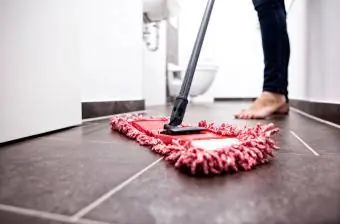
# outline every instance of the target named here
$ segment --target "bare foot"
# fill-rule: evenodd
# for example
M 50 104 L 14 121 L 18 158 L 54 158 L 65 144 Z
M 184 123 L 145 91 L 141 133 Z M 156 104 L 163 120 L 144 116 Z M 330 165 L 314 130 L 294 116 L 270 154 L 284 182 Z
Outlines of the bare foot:
M 234 118 L 243 119 L 264 119 L 273 114 L 287 114 L 289 110 L 288 104 L 286 102 L 284 95 L 268 92 L 263 92 L 254 102 L 247 110 L 243 110 L 236 114 Z
M 275 114 L 288 114 L 289 112 L 289 107 L 288 103 L 286 103 L 278 109 L 276 109 L 278 110 L 273 113 Z

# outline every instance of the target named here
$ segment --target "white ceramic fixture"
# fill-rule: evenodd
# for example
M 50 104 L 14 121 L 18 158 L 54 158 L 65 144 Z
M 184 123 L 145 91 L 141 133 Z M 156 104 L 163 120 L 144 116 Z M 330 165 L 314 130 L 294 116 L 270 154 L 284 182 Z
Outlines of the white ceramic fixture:
M 218 71 L 218 66 L 211 64 L 198 64 L 196 69 L 190 90 L 189 95 L 191 97 L 196 97 L 202 95 L 207 92 L 207 91 L 211 86 L 215 78 Z M 170 96 L 176 97 L 179 93 L 185 74 L 187 68 L 183 67 L 169 63 L 168 66 L 168 70 L 167 75 L 169 92 Z

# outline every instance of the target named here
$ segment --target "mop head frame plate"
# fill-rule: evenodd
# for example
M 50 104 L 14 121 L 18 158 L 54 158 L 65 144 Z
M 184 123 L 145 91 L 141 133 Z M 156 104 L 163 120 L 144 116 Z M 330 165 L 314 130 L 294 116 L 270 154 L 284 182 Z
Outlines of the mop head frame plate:
M 152 116 L 146 117 L 140 114 L 124 114 L 122 115 L 116 115 L 112 117 L 110 122 L 112 130 L 120 133 L 136 141 L 141 145 L 147 147 L 152 151 L 158 154 L 175 167 L 181 170 L 188 172 L 193 175 L 214 175 L 242 171 L 247 171 L 252 169 L 258 165 L 269 162 L 270 158 L 274 156 L 274 151 L 280 150 L 272 138 L 279 130 L 273 123 L 267 124 L 258 124 L 252 127 L 246 126 L 242 128 L 226 123 L 216 125 L 203 120 L 196 125 L 198 127 L 206 128 L 207 132 L 202 138 L 197 135 L 176 136 L 172 136 L 161 134 L 163 125 L 169 121 L 169 117 Z M 195 143 L 202 141 L 228 140 L 233 140 L 226 145 L 217 147 L 213 150 Z M 157 127 L 149 129 L 143 128 L 143 122 L 155 123 Z M 182 126 L 192 126 L 186 124 Z

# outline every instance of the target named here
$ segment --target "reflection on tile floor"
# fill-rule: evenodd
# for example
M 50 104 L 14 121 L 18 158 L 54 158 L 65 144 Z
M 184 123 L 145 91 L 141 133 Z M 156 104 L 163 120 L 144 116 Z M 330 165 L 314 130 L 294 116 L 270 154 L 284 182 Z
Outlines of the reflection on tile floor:
M 193 123 L 203 119 L 217 122 L 226 122 L 239 125 L 274 122 L 281 128 L 281 134 L 275 138 L 282 149 L 273 161 L 250 172 L 207 179 L 198 179 L 185 176 L 162 161 L 133 181 L 85 215 L 86 219 L 100 221 L 106 223 L 144 223 L 148 224 L 187 223 L 340 223 L 340 137 L 340 130 L 315 121 L 293 112 L 287 117 L 277 117 L 270 120 L 246 121 L 233 119 L 233 114 L 243 107 L 246 103 L 217 103 L 203 105 L 197 104 L 188 106 L 185 122 Z M 160 158 L 134 142 L 117 133 L 111 133 L 109 125 L 109 119 L 85 122 L 83 126 L 73 128 L 49 135 L 6 146 L 0 148 L 0 204 L 71 216 L 147 166 Z M 0 223 L 64 223 L 60 221 L 38 218 L 0 210 Z M 148 110 L 148 115 L 168 115 L 172 107 L 153 107 Z M 291 134 L 291 130 L 321 155 L 316 156 Z
M 160 223 L 164 224 L 177 223 L 259 223 L 336 223 L 340 218 L 340 194 L 334 192 L 340 192 L 340 177 L 339 173 L 340 167 L 339 159 L 330 157 L 320 159 L 314 156 L 295 156 L 280 154 L 276 160 L 269 166 L 262 166 L 251 172 L 237 174 L 226 177 L 219 177 L 211 179 L 197 179 L 188 177 L 163 164 L 159 164 L 127 187 L 86 216 L 86 218 L 95 219 L 109 222 L 126 223 Z

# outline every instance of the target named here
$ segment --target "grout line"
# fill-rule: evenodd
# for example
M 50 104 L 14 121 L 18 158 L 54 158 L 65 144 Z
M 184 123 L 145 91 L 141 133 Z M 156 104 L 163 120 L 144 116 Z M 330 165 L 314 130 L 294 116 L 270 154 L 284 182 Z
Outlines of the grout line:
M 163 158 L 163 157 L 158 159 L 131 177 L 112 189 L 110 191 L 103 195 L 92 203 L 82 209 L 72 216 L 72 220 L 76 221 L 97 207 L 105 201 L 111 197 L 122 189 L 136 179 L 155 165 L 160 162 Z
M 52 213 L 41 211 L 13 206 L 8 205 L 0 204 L 0 210 L 17 214 L 33 217 L 44 219 L 52 220 L 60 222 L 72 223 L 76 223 L 71 218 L 71 217 L 64 215 Z M 107 224 L 109 223 L 103 222 L 102 222 L 86 219 L 81 219 L 77 220 L 79 224 Z
M 324 124 L 340 129 L 340 125 L 334 123 L 317 117 L 302 111 L 293 107 L 290 107 L 290 109 L 299 114 L 309 118 L 317 121 Z
M 316 156 L 320 156 L 320 154 L 318 153 L 310 146 L 301 138 L 293 131 L 290 131 L 292 135 L 296 138 L 309 150 Z

